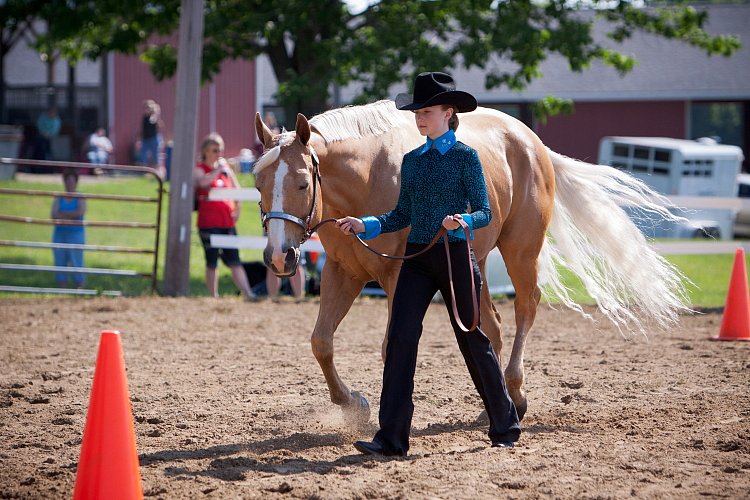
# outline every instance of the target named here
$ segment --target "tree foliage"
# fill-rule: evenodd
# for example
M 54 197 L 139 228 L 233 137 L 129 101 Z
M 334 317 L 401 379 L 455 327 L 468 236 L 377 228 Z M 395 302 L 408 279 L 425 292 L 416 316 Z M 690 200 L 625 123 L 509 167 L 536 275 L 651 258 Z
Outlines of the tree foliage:
M 334 0 L 205 0 L 205 33 L 202 78 L 211 79 L 225 59 L 252 59 L 263 53 L 269 57 L 279 84 L 277 98 L 290 111 L 312 114 L 328 107 L 331 84 L 342 85 L 357 82 L 363 87 L 358 102 L 387 97 L 393 83 L 410 81 L 417 72 L 439 68 L 478 67 L 484 71 L 486 88 L 506 87 L 520 90 L 540 75 L 540 64 L 552 53 L 565 57 L 573 71 L 582 71 L 598 60 L 625 74 L 636 64 L 635 59 L 612 48 L 640 31 L 678 40 L 704 50 L 707 54 L 729 56 L 740 47 L 738 38 L 728 35 L 709 35 L 704 29 L 707 13 L 678 1 L 662 7 L 643 9 L 630 1 L 590 0 L 584 4 L 594 12 L 582 16 L 581 5 L 569 0 L 381 0 L 356 13 L 349 12 L 345 2 Z M 158 78 L 167 78 L 176 72 L 176 49 L 167 39 L 157 43 L 152 35 L 167 35 L 176 31 L 179 21 L 179 0 L 71 0 L 44 3 L 43 17 L 51 21 L 46 42 L 74 60 L 83 57 L 96 58 L 108 51 L 139 52 Z M 608 20 L 608 43 L 594 40 L 593 24 L 598 17 Z M 537 107 L 543 110 L 566 109 L 552 99 Z M 488 64 L 492 56 L 501 60 L 503 64 Z

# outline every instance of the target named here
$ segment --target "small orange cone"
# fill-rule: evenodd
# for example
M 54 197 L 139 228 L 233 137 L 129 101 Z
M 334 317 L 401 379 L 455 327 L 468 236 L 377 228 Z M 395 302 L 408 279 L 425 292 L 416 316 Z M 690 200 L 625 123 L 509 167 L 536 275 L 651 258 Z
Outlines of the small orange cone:
M 736 252 L 723 316 L 719 336 L 711 339 L 716 340 L 733 340 L 750 341 L 750 298 L 748 292 L 748 286 L 744 250 L 740 247 Z
M 119 331 L 102 331 L 90 399 L 73 496 L 74 500 L 115 498 L 120 499 L 143 499 L 134 429 L 123 354 Z

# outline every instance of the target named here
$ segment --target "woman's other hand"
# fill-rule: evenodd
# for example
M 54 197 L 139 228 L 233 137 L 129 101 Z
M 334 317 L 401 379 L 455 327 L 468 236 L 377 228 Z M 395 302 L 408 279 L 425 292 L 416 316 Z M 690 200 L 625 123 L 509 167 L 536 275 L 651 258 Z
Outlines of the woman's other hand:
M 343 233 L 347 234 L 355 234 L 360 233 L 365 231 L 364 223 L 360 219 L 350 216 L 339 219 L 336 220 L 336 226 L 340 228 Z
M 460 227 L 458 220 L 462 220 L 462 216 L 459 214 L 452 215 L 448 215 L 444 218 L 442 222 L 442 226 L 448 230 L 454 230 Z

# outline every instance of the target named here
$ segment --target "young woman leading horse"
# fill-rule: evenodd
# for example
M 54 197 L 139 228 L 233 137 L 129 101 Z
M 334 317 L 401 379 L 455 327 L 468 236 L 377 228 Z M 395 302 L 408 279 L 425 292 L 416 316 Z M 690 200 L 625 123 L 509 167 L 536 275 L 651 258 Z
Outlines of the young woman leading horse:
M 477 108 L 475 97 L 455 89 L 453 78 L 444 72 L 420 73 L 415 80 L 413 97 L 402 93 L 396 100 L 397 109 L 413 111 L 419 133 L 427 138 L 426 143 L 405 155 L 401 167 L 400 193 L 396 208 L 378 217 L 345 217 L 336 222 L 344 233 L 362 233 L 366 239 L 410 227 L 406 250 L 409 255 L 419 254 L 402 264 L 393 297 L 391 320 L 389 324 L 379 419 L 381 427 L 372 442 L 357 441 L 354 447 L 363 453 L 377 455 L 405 455 L 409 448 L 409 437 L 414 406 L 412 400 L 418 347 L 424 316 L 437 290 L 455 302 L 448 307 L 457 341 L 474 384 L 485 406 L 490 422 L 489 436 L 494 447 L 512 447 L 520 433 L 517 411 L 509 396 L 492 345 L 480 328 L 477 320 L 473 329 L 465 331 L 461 317 L 468 318 L 473 302 L 478 303 L 482 282 L 473 251 L 461 241 L 471 237 L 471 231 L 486 226 L 492 218 L 481 165 L 476 151 L 457 141 L 454 133 L 458 126 L 458 112 L 470 112 Z M 448 254 L 439 246 L 429 246 L 441 225 L 446 231 Z M 459 220 L 469 229 L 464 235 Z M 452 305 L 459 317 L 453 317 Z
M 670 219 L 674 217 L 647 186 L 627 174 L 611 167 L 581 163 L 550 151 L 523 122 L 495 110 L 480 108 L 462 115 L 456 138 L 476 151 L 482 166 L 492 220 L 484 227 L 474 231 L 473 248 L 482 277 L 487 254 L 494 248 L 499 248 L 515 289 L 515 338 L 504 375 L 509 394 L 521 419 L 528 408 L 523 389 L 523 357 L 527 336 L 533 324 L 541 293 L 538 283 L 541 278 L 548 296 L 582 312 L 561 282 L 560 264 L 574 271 L 604 314 L 621 327 L 642 330 L 650 319 L 663 326 L 674 322 L 680 309 L 685 308 L 681 275 L 654 251 L 620 206 L 632 205 Z M 392 100 L 333 110 L 308 120 L 299 114 L 295 132 L 272 133 L 256 114 L 256 131 L 266 150 L 254 167 L 261 209 L 269 237 L 263 260 L 279 276 L 289 275 L 296 269 L 301 245 L 315 225 L 326 219 L 384 213 L 398 204 L 401 158 L 425 141 L 414 125 L 414 113 L 396 109 Z M 377 280 L 388 295 L 389 314 L 393 311 L 393 296 L 401 262 L 378 257 L 330 223 L 317 228 L 328 258 L 322 272 L 320 309 L 311 340 L 313 352 L 321 367 L 333 401 L 349 415 L 365 418 L 369 415 L 367 400 L 347 387 L 335 368 L 333 334 L 367 281 Z M 482 287 L 480 305 L 482 328 L 502 362 L 501 319 L 491 300 L 487 287 Z M 382 234 L 369 242 L 378 252 L 404 256 L 408 229 L 395 232 Z

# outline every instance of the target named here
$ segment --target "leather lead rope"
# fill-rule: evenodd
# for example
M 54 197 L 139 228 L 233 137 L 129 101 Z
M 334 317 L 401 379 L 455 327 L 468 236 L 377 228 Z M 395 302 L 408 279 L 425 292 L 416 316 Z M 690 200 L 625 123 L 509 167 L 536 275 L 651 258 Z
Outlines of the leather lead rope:
M 422 250 L 413 254 L 401 256 L 393 256 L 376 251 L 361 239 L 357 234 L 353 234 L 359 243 L 371 252 L 381 257 L 393 260 L 408 260 L 416 257 L 426 252 L 435 245 L 442 236 L 446 236 L 443 240 L 447 259 L 452 311 L 456 323 L 463 332 L 468 333 L 476 329 L 479 322 L 479 306 L 475 290 L 475 282 L 471 259 L 471 250 L 470 231 L 466 221 L 459 219 L 455 219 L 459 224 L 464 232 L 467 249 L 467 263 L 470 271 L 472 296 L 473 314 L 472 324 L 469 328 L 465 327 L 461 320 L 457 308 L 453 280 L 450 247 L 447 236 L 447 230 L 442 226 L 430 243 Z M 314 232 L 324 224 L 337 221 L 333 217 L 322 221 L 311 229 L 310 233 Z

